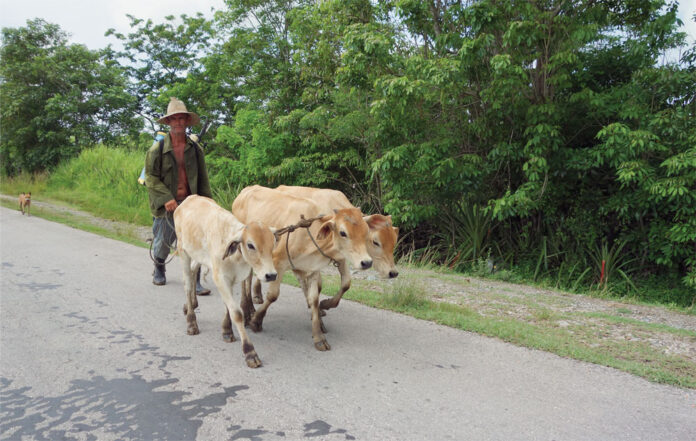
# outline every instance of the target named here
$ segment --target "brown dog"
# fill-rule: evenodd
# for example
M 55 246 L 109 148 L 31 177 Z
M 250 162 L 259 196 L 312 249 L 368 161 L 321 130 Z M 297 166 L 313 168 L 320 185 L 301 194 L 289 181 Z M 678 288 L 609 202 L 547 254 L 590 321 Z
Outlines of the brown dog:
M 32 193 L 21 193 L 19 196 L 19 208 L 23 215 L 25 214 L 25 210 L 28 216 L 30 216 L 31 194 Z

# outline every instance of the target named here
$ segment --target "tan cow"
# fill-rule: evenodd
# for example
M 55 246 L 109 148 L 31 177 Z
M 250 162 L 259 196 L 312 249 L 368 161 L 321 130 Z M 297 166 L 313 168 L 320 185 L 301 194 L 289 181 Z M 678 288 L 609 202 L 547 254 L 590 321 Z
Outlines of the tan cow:
M 275 281 L 270 283 L 265 301 L 250 319 L 249 324 L 252 330 L 259 332 L 262 328 L 262 322 L 269 307 L 278 297 L 282 274 L 292 268 L 303 283 L 303 290 L 311 311 L 312 323 L 312 336 L 316 348 L 321 351 L 331 349 L 322 331 L 318 307 L 320 272 L 332 260 L 350 260 L 354 267 L 365 270 L 372 266 L 372 259 L 366 248 L 366 242 L 369 232 L 360 210 L 353 208 L 340 209 L 326 214 L 313 201 L 261 186 L 252 186 L 244 189 L 233 202 L 232 211 L 243 222 L 253 219 L 259 220 L 273 227 L 279 228 L 296 223 L 302 214 L 308 219 L 324 214 L 322 218 L 314 222 L 309 230 L 301 229 L 280 238 L 273 252 L 274 264 L 280 277 Z M 316 242 L 316 246 L 309 236 L 310 232 Z
M 245 308 L 243 295 L 238 303 L 233 296 L 233 285 L 245 279 L 253 272 L 261 280 L 267 282 L 275 281 L 277 277 L 272 255 L 275 242 L 274 230 L 259 222 L 249 222 L 245 225 L 237 220 L 233 214 L 217 205 L 213 200 L 202 196 L 192 195 L 185 199 L 174 212 L 174 220 L 177 237 L 177 246 L 182 262 L 187 301 L 183 311 L 187 316 L 187 334 L 196 336 L 199 332 L 194 309 L 198 306 L 195 291 L 196 273 L 202 264 L 209 268 L 226 308 L 223 324 L 223 340 L 230 342 L 236 341 L 229 321 L 231 316 L 240 335 L 243 351 L 247 365 L 253 368 L 261 366 L 261 361 L 249 339 L 244 326 L 244 317 L 240 305 Z
M 384 278 L 395 278 L 399 274 L 395 266 L 393 254 L 398 236 L 398 227 L 393 227 L 391 217 L 378 214 L 363 217 L 369 228 L 370 233 L 367 243 L 367 251 L 373 259 L 373 268 Z M 338 190 L 313 188 L 309 187 L 280 185 L 275 189 L 293 195 L 310 199 L 316 203 L 323 212 L 330 212 L 335 209 L 355 208 L 344 194 Z M 341 278 L 341 288 L 331 299 L 325 299 L 320 302 L 320 309 L 324 310 L 337 307 L 343 295 L 350 287 L 351 281 L 350 272 L 345 260 L 338 260 L 338 267 Z M 256 284 L 254 288 L 254 302 L 258 303 L 262 302 L 260 284 Z

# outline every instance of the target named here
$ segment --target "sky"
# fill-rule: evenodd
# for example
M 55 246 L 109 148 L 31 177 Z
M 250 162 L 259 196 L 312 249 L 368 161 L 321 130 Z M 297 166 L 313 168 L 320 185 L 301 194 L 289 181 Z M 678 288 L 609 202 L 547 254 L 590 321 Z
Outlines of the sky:
M 26 21 L 38 17 L 50 23 L 58 24 L 64 32 L 71 34 L 70 41 L 84 45 L 93 50 L 104 48 L 111 43 L 115 48 L 120 47 L 115 36 L 105 37 L 104 33 L 110 28 L 125 34 L 131 31 L 126 13 L 144 19 L 150 18 L 154 21 L 163 21 L 164 16 L 171 15 L 177 16 L 184 14 L 191 16 L 201 12 L 208 17 L 212 17 L 211 8 L 224 9 L 224 0 L 65 0 L 61 1 L 51 0 L 0 0 L 0 27 L 21 27 L 26 25 Z
M 125 34 L 130 31 L 129 22 L 125 14 L 131 14 L 138 18 L 160 20 L 167 15 L 193 15 L 197 12 L 202 12 L 208 17 L 212 16 L 211 8 L 224 9 L 224 0 L 65 0 L 61 1 L 51 0 L 0 0 L 0 27 L 18 27 L 25 26 L 27 20 L 39 17 L 50 23 L 58 24 L 62 29 L 70 34 L 72 42 L 86 45 L 90 49 L 104 48 L 110 43 L 119 48 L 115 37 L 104 37 L 104 33 L 110 28 Z M 696 39 L 696 23 L 691 18 L 696 12 L 696 0 L 681 0 L 678 14 L 686 26 L 682 29 L 688 33 L 688 41 L 691 45 Z

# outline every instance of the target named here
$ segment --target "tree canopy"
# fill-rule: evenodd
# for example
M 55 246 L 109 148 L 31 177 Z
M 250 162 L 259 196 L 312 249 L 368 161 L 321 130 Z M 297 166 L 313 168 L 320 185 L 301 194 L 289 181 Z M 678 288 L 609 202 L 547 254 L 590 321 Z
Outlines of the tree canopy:
M 29 20 L 25 28 L 3 28 L 2 33 L 3 42 L 0 51 L 0 103 L 0 116 L 2 120 L 2 139 L 0 143 L 0 155 L 5 173 L 24 171 L 31 172 L 48 168 L 76 155 L 82 148 L 100 142 L 112 141 L 123 135 L 136 135 L 141 125 L 133 113 L 134 99 L 125 92 L 126 78 L 121 67 L 105 60 L 99 51 L 90 51 L 85 46 L 67 43 L 67 35 L 57 26 L 40 19 Z

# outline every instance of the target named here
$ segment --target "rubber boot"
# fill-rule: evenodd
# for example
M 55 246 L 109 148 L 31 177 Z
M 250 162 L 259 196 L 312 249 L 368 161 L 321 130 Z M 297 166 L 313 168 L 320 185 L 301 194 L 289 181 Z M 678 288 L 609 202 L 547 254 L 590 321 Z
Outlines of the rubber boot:
M 155 258 L 156 261 L 154 267 L 153 280 L 153 284 L 158 285 L 165 285 L 166 281 L 165 272 L 166 272 L 165 265 L 165 259 Z
M 207 289 L 201 285 L 200 280 L 201 269 L 199 268 L 197 272 L 196 279 L 196 295 L 201 296 L 209 295 L 211 291 L 209 290 L 211 289 Z

